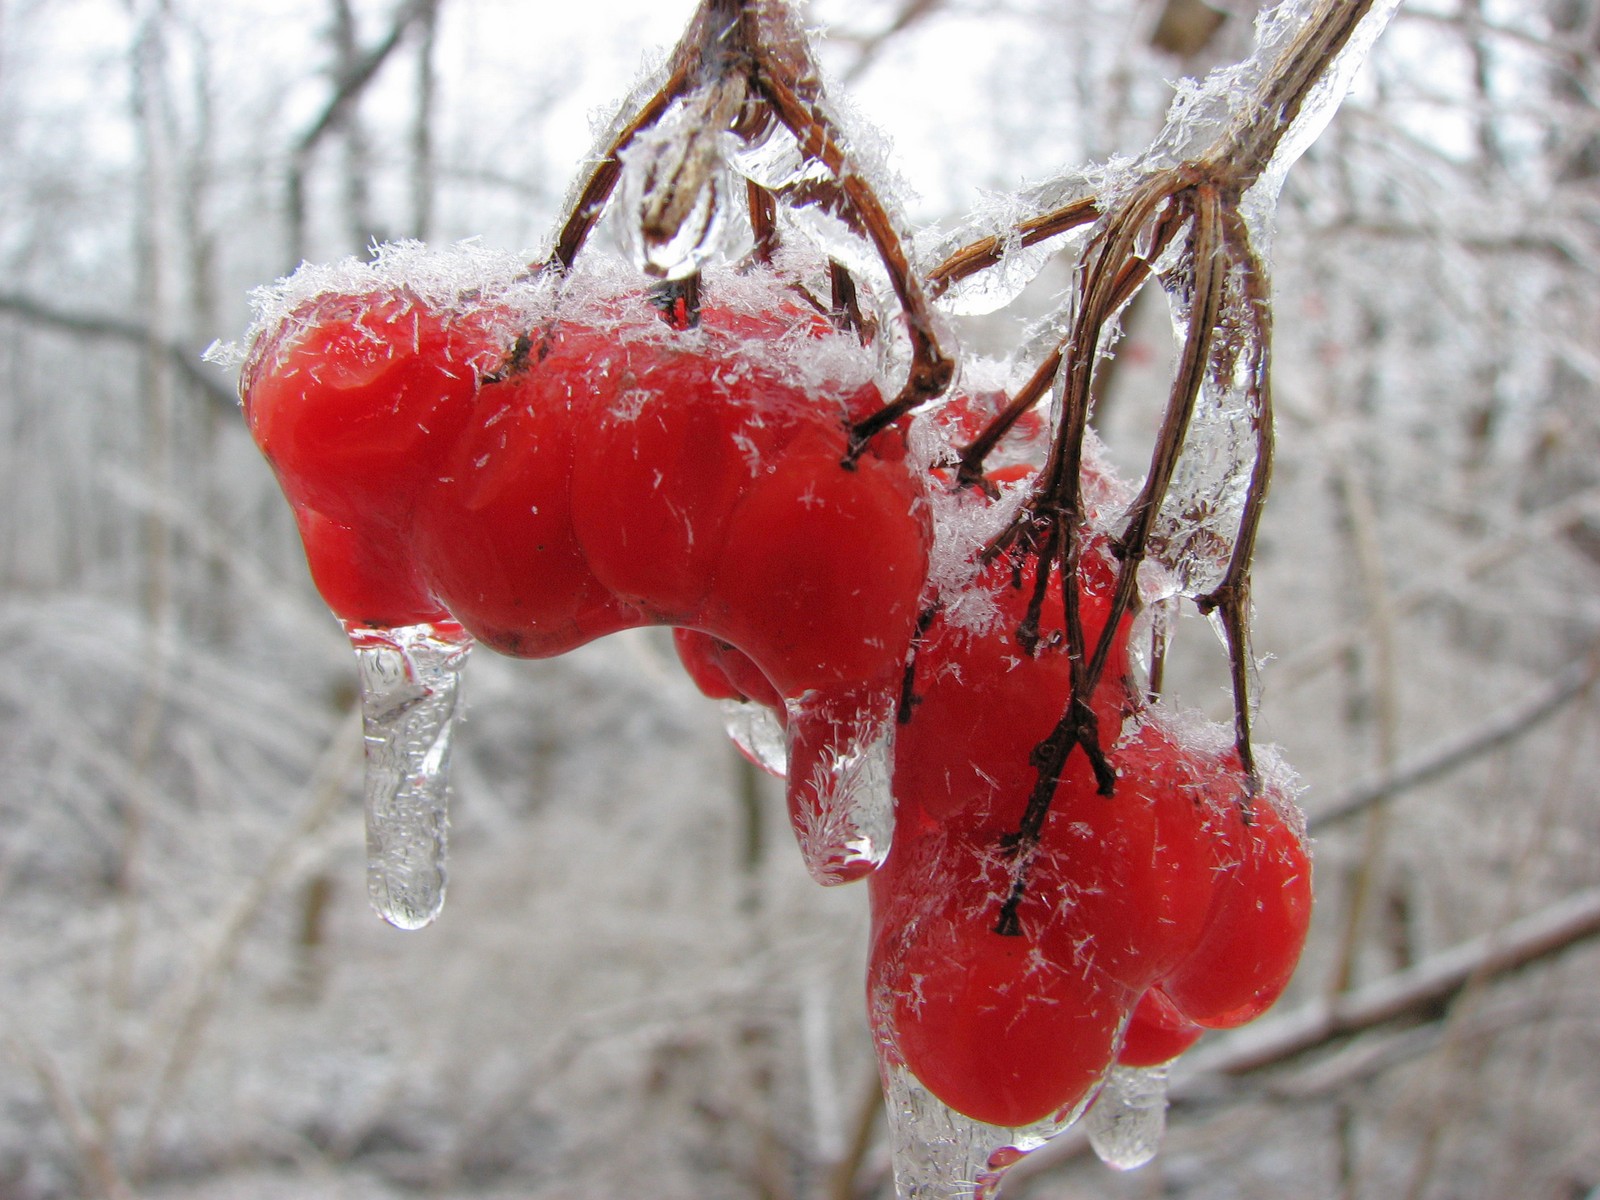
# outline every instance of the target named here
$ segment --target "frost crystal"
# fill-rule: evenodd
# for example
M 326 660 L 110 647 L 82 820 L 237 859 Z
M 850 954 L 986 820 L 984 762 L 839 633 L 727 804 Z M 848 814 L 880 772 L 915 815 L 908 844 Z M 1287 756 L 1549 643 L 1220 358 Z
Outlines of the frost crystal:
M 525 256 L 468 240 L 444 246 L 431 246 L 411 239 L 375 245 L 368 260 L 350 256 L 328 264 L 302 264 L 295 272 L 250 292 L 255 321 L 241 343 L 214 343 L 206 352 L 206 360 L 227 366 L 239 365 L 257 339 L 315 318 L 306 315 L 315 302 L 326 297 L 362 297 L 407 294 L 425 309 L 440 315 L 485 314 L 489 345 L 480 359 L 468 364 L 480 372 L 492 369 L 517 336 L 548 315 L 553 292 L 548 278 L 528 271 Z
M 365 796 L 369 899 L 380 916 L 401 929 L 416 929 L 428 925 L 441 911 L 445 894 L 448 781 L 451 741 L 457 710 L 459 673 L 472 643 L 465 631 L 455 624 L 424 624 L 383 630 L 346 626 L 358 659 L 365 742 Z

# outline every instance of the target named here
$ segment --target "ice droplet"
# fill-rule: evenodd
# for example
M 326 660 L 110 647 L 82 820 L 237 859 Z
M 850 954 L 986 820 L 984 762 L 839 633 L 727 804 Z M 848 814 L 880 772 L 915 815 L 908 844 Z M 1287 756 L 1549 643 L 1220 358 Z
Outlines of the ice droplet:
M 636 262 L 651 277 L 667 280 L 681 280 L 701 270 L 721 252 L 725 229 L 725 203 L 722 196 L 723 186 L 718 179 L 710 179 L 700 190 L 691 208 L 671 235 L 663 237 L 642 236 Z
M 472 643 L 470 636 L 454 622 L 379 629 L 345 626 L 358 660 L 365 743 L 365 798 L 369 900 L 382 918 L 403 930 L 427 926 L 441 911 L 445 895 L 448 779 L 451 739 L 457 712 L 459 673 Z
M 622 232 L 637 266 L 655 279 L 680 280 L 696 273 L 722 252 L 727 233 L 726 208 L 728 134 L 719 131 L 712 117 L 716 96 L 708 92 L 685 107 L 675 108 L 656 126 L 641 131 L 620 154 L 623 168 L 618 199 L 623 220 Z
M 892 1060 L 884 1063 L 885 1089 L 897 1200 L 993 1200 L 1005 1172 L 1035 1149 L 1074 1124 L 1083 1112 L 1083 1104 L 1026 1128 L 1010 1129 L 983 1123 L 951 1109 L 929 1092 L 903 1064 Z
M 721 708 L 725 730 L 738 749 L 754 764 L 778 778 L 786 778 L 788 766 L 788 736 L 773 710 L 757 702 L 728 699 L 721 702 Z
M 1114 1066 L 1108 1074 L 1101 1091 L 1085 1117 L 1085 1125 L 1090 1144 L 1101 1161 L 1116 1169 L 1129 1170 L 1145 1165 L 1155 1157 L 1164 1133 L 1169 1069 L 1164 1065 L 1137 1068 Z
M 788 794 L 791 819 L 806 867 L 816 881 L 829 886 L 860 878 L 877 868 L 888 855 L 894 825 L 893 804 L 890 784 L 895 726 L 893 697 L 859 706 L 810 694 L 787 702 L 790 776 Z
M 730 164 L 741 177 L 774 192 L 792 186 L 805 177 L 826 178 L 827 170 L 818 163 L 808 162 L 792 132 L 776 121 L 762 136 L 746 145 L 730 157 Z

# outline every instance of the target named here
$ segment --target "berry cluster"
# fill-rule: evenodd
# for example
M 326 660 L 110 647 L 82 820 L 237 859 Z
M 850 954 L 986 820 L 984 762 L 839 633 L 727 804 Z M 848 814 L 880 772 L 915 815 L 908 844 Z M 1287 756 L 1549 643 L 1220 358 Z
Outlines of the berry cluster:
M 455 622 L 492 649 L 524 657 L 554 656 L 612 631 L 643 625 L 673 626 L 680 657 L 703 693 L 766 708 L 787 736 L 788 807 L 809 866 L 826 883 L 870 875 L 873 933 L 868 985 L 871 1014 L 885 1064 L 905 1068 L 954 1111 L 1008 1129 L 1064 1120 L 1090 1097 L 1111 1063 L 1139 1066 L 1171 1060 L 1207 1028 L 1247 1022 L 1278 997 L 1292 970 L 1309 920 L 1309 864 L 1284 790 L 1147 700 L 1129 665 L 1130 605 L 1117 601 L 1119 569 L 1107 538 L 1085 540 L 1072 579 L 1046 570 L 1028 538 L 1000 539 L 965 561 L 960 586 L 936 581 L 935 517 L 952 492 L 949 458 L 910 452 L 911 417 L 857 435 L 884 407 L 858 337 L 790 278 L 765 268 L 708 282 L 690 307 L 678 293 L 621 288 L 581 299 L 556 286 L 517 311 L 481 295 L 444 306 L 402 286 L 314 294 L 257 332 L 241 382 L 248 423 L 295 511 L 316 585 L 341 619 L 362 630 Z M 1023 464 L 993 474 L 963 502 L 990 506 L 1038 472 Z M 954 402 L 917 427 L 924 432 L 963 421 Z

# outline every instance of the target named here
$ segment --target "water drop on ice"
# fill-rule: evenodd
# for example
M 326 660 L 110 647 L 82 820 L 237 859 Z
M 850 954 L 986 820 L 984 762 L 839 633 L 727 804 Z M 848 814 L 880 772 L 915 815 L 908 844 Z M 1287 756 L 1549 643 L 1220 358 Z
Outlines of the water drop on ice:
M 709 179 L 701 190 L 688 214 L 672 236 L 660 239 L 641 237 L 637 261 L 641 268 L 652 277 L 668 280 L 682 280 L 701 270 L 721 253 L 726 225 L 721 183 Z
M 1144 1165 L 1154 1158 L 1165 1130 L 1168 1073 L 1166 1065 L 1136 1068 L 1116 1066 L 1109 1072 L 1099 1095 L 1085 1118 L 1086 1131 L 1095 1154 L 1107 1165 L 1122 1170 L 1130 1170 Z
M 787 778 L 788 744 L 786 732 L 773 711 L 765 706 L 754 702 L 729 699 L 721 703 L 724 727 L 730 739 L 749 760 L 770 774 L 780 778 Z
M 380 916 L 398 928 L 417 929 L 429 924 L 441 910 L 445 894 L 448 779 L 451 739 L 457 714 L 459 673 L 472 642 L 462 628 L 452 623 L 373 629 L 349 625 L 347 631 L 358 660 L 365 743 L 365 797 L 369 899 Z

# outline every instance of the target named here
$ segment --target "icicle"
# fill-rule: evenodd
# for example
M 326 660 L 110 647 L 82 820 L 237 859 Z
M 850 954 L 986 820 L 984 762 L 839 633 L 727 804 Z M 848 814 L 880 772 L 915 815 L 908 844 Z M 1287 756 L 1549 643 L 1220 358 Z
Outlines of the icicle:
M 457 713 L 459 673 L 472 643 L 469 635 L 454 622 L 381 629 L 346 626 L 359 666 L 366 755 L 365 790 L 369 900 L 380 916 L 401 929 L 418 929 L 436 918 L 444 902 L 448 777 L 451 737 Z
M 1168 1067 L 1160 1066 L 1138 1068 L 1115 1066 L 1108 1074 L 1102 1089 L 1084 1120 L 1091 1147 L 1103 1163 L 1121 1170 L 1130 1170 L 1144 1165 L 1155 1157 L 1165 1130 L 1165 1116 L 1167 1104 Z
M 894 727 L 894 698 L 858 705 L 850 701 L 826 700 L 811 693 L 787 704 L 790 815 L 803 858 L 812 877 L 826 886 L 851 881 L 872 872 L 887 857 L 893 832 L 893 802 L 890 788 Z
M 724 727 L 729 737 L 744 756 L 770 774 L 779 778 L 787 778 L 788 760 L 787 734 L 773 710 L 753 701 L 724 700 L 721 705 Z

